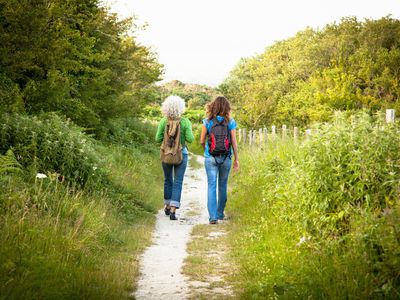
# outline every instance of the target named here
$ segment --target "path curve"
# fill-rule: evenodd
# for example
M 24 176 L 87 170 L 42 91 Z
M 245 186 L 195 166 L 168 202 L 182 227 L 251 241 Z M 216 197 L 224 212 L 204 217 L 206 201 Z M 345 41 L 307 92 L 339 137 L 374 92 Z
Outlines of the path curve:
M 181 269 L 184 261 L 187 255 L 186 247 L 193 227 L 198 224 L 204 224 L 208 223 L 208 214 L 206 205 L 207 189 L 207 181 L 204 168 L 194 169 L 189 165 L 186 171 L 181 201 L 181 208 L 177 211 L 178 221 L 170 221 L 168 216 L 165 216 L 163 209 L 158 212 L 157 216 L 152 245 L 146 249 L 140 259 L 140 273 L 136 291 L 133 296 L 137 299 L 160 299 L 167 296 L 171 296 L 177 299 L 184 299 L 188 297 L 190 292 L 188 287 L 189 279 L 184 276 Z M 204 162 L 204 158 L 200 156 L 196 156 L 196 160 L 203 166 Z

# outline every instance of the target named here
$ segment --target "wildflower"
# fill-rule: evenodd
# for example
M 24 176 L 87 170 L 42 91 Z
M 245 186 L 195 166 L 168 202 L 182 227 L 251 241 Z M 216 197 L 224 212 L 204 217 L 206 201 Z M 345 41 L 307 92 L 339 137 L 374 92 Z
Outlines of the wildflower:
M 97 170 L 97 166 L 93 166 L 93 169 L 94 171 Z
M 37 173 L 36 176 L 36 178 L 42 179 L 47 178 L 47 175 L 46 175 L 42 173 Z
M 302 236 L 299 241 L 296 245 L 297 246 L 299 246 L 305 243 L 310 240 L 311 240 L 311 237 Z

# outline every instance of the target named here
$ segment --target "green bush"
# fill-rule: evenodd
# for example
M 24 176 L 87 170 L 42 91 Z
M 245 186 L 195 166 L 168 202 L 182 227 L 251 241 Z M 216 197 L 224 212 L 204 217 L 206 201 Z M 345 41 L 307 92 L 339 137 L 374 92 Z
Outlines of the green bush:
M 159 148 L 155 146 L 155 139 L 154 139 L 157 129 L 155 124 L 149 121 L 145 122 L 136 118 L 117 118 L 119 119 L 114 119 L 107 122 L 103 131 L 104 131 L 101 138 L 104 142 L 125 146 L 133 146 L 138 147 L 146 151 L 153 151 Z
M 238 282 L 244 299 L 294 298 L 329 299 L 396 299 L 400 292 L 400 237 L 398 227 L 400 219 L 399 187 L 400 175 L 400 138 L 397 125 L 387 125 L 366 114 L 362 113 L 355 116 L 336 115 L 333 123 L 315 127 L 312 139 L 298 144 L 288 139 L 271 142 L 262 150 L 241 147 L 241 172 L 234 176 L 234 185 L 229 209 L 233 216 L 231 237 L 233 256 L 239 266 Z
M 115 145 L 103 145 L 84 134 L 79 128 L 55 115 L 51 114 L 38 117 L 7 115 L 1 116 L 0 194 L 0 299 L 128 299 L 134 288 L 134 277 L 138 275 L 138 255 L 150 243 L 155 211 L 162 206 L 162 182 L 163 178 L 158 155 L 138 148 Z M 84 187 L 74 185 L 75 181 L 81 182 L 84 174 L 89 171 L 95 174 L 88 178 Z M 70 174 L 71 184 L 66 184 L 59 175 Z M 36 171 L 46 172 L 48 178 L 36 178 Z M 143 133 L 154 130 L 143 128 Z M 74 168 L 79 176 L 70 172 Z M 57 160 L 65 163 L 59 167 Z
M 144 119 L 145 118 L 152 120 L 158 120 L 162 118 L 162 115 L 160 105 L 148 105 L 144 107 L 141 115 Z
M 205 116 L 205 111 L 201 109 L 189 109 L 185 111 L 184 116 L 190 120 L 193 124 L 201 124 L 201 123 Z
M 308 194 L 305 205 L 314 211 L 318 215 L 323 214 L 325 218 L 310 219 L 310 223 L 314 224 L 320 231 L 322 224 L 332 223 L 329 228 L 330 234 L 333 225 L 336 230 L 346 230 L 349 215 L 352 207 L 359 207 L 371 210 L 382 210 L 395 202 L 399 195 L 400 185 L 400 139 L 396 126 L 385 126 L 380 122 L 374 122 L 372 117 L 365 113 L 361 113 L 347 118 L 345 114 L 338 114 L 333 123 L 321 125 L 318 132 L 310 142 L 304 146 L 305 158 L 300 171 L 303 176 L 303 183 L 304 193 Z
M 43 179 L 36 179 L 29 173 L 11 171 L 0 173 L 0 299 L 128 299 L 133 289 L 134 278 L 138 273 L 138 255 L 150 242 L 150 233 L 154 224 L 154 211 L 162 205 L 162 173 L 157 156 L 143 153 L 136 149 L 115 147 L 100 147 L 99 151 L 105 160 L 105 167 L 110 175 L 114 189 L 99 184 L 97 190 L 77 189 L 62 183 L 52 174 Z M 0 170 L 7 167 L 19 168 L 9 151 L 6 159 L 0 158 Z
M 1 128 L 0 139 L 0 154 L 4 154 L 7 150 L 11 149 L 14 153 L 19 163 L 24 167 L 29 169 L 33 172 L 50 173 L 56 173 L 63 178 L 84 185 L 88 182 L 94 183 L 105 178 L 104 173 L 100 167 L 101 163 L 101 159 L 95 151 L 95 141 L 74 124 L 52 113 L 39 116 L 10 115 L 4 114 L 0 116 L 0 124 Z
M 24 112 L 24 105 L 21 92 L 17 85 L 10 79 L 2 73 L 0 73 L 0 114 L 5 113 Z

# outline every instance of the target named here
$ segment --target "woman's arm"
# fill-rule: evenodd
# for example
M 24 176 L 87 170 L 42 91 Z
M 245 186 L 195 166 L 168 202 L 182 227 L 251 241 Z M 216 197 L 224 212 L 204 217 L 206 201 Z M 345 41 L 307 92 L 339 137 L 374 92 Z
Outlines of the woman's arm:
M 164 136 L 164 132 L 165 128 L 166 120 L 165 118 L 162 118 L 159 123 L 157 131 L 155 138 L 156 142 L 159 143 L 163 141 Z
M 235 160 L 234 159 L 234 164 L 233 166 L 234 170 L 238 170 L 239 168 L 238 150 L 237 142 L 236 137 L 236 131 L 234 128 L 232 131 L 231 129 L 231 134 L 232 146 L 234 154 Z
M 190 121 L 191 120 L 188 120 L 186 125 L 185 128 L 186 126 L 185 135 L 185 141 L 189 143 L 192 143 L 194 141 L 194 137 L 192 129 L 192 125 Z
M 205 149 L 205 145 L 206 141 L 207 130 L 204 124 L 203 123 L 202 128 L 200 139 L 200 143 L 203 147 L 203 149 Z

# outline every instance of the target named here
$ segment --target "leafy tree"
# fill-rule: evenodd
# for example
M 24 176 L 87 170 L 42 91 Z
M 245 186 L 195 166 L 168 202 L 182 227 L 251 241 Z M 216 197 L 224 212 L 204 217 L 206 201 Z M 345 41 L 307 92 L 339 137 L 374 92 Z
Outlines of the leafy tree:
M 338 24 L 333 23 L 318 31 L 309 28 L 284 41 L 280 41 L 267 48 L 265 52 L 254 57 L 242 59 L 219 88 L 235 105 L 238 111 L 237 116 L 240 122 L 250 127 L 277 124 L 305 125 L 317 121 L 327 121 L 335 110 L 350 110 L 367 109 L 372 112 L 387 107 L 400 109 L 399 101 L 400 93 L 399 87 L 400 53 L 400 21 L 389 16 L 378 20 L 358 21 L 355 17 L 345 18 Z
M 41 111 L 56 111 L 67 116 L 80 125 L 91 128 L 98 128 L 103 121 L 121 114 L 134 116 L 152 94 L 153 83 L 159 80 L 161 73 L 161 67 L 149 49 L 137 43 L 134 37 L 128 35 L 134 24 L 132 19 L 118 21 L 116 14 L 110 14 L 107 9 L 101 6 L 100 0 L 0 0 L 0 67 L 5 76 L 18 86 L 26 112 L 35 114 Z

